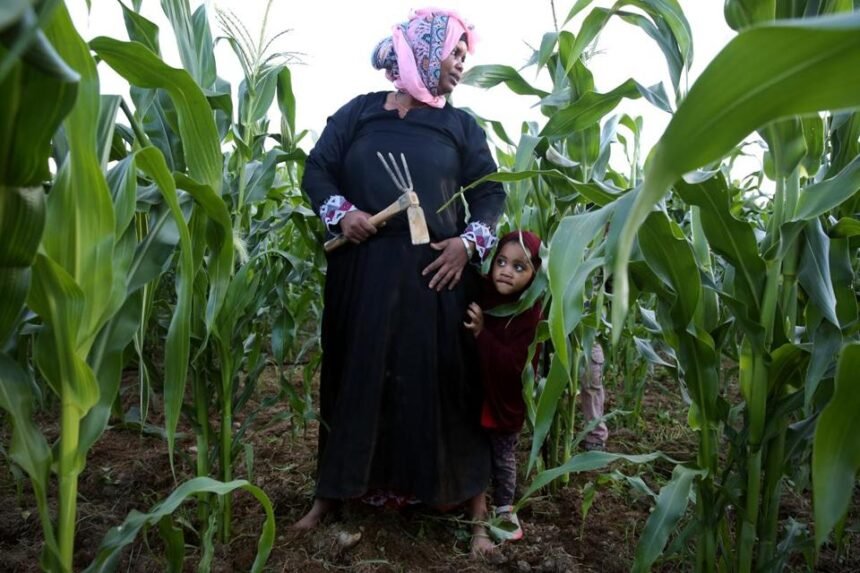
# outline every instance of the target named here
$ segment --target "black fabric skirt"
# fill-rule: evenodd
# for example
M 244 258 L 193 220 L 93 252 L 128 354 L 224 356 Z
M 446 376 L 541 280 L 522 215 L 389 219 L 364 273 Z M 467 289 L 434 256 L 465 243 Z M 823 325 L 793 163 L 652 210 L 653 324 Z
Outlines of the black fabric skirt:
M 343 247 L 329 256 L 322 330 L 321 417 L 316 496 L 337 499 L 357 498 L 372 490 L 381 489 L 413 496 L 431 505 L 460 503 L 484 491 L 489 483 L 490 461 L 488 440 L 480 426 L 481 389 L 473 338 L 462 326 L 477 275 L 468 264 L 462 281 L 454 290 L 437 292 L 428 287 L 430 276 L 422 277 L 420 272 L 438 256 L 428 245 L 412 246 L 408 234 L 383 230 L 365 243 Z

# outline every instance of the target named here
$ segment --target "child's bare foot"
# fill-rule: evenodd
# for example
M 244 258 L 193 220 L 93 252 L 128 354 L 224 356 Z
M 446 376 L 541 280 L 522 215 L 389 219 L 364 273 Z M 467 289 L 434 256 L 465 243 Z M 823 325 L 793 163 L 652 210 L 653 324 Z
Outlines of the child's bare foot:
M 484 557 L 495 552 L 496 546 L 491 540 L 485 527 L 481 525 L 477 525 L 473 527 L 471 542 L 471 553 L 473 557 Z
M 300 520 L 293 524 L 292 528 L 303 530 L 310 530 L 317 526 L 323 518 L 326 515 L 334 508 L 335 504 L 334 500 L 319 498 L 315 498 L 313 506 L 308 513 L 303 516 Z

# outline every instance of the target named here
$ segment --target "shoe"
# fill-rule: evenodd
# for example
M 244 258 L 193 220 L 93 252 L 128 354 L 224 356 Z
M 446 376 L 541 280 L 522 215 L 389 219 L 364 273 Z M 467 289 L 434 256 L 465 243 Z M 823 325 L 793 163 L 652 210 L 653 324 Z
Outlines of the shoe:
M 506 506 L 499 506 L 495 508 L 495 523 L 491 523 L 490 532 L 499 542 L 520 540 L 525 536 L 520 522 L 517 515 L 513 510 L 513 506 L 508 505 Z
M 605 451 L 606 448 L 604 443 L 600 442 L 589 442 L 587 441 L 583 443 L 583 449 L 586 451 Z

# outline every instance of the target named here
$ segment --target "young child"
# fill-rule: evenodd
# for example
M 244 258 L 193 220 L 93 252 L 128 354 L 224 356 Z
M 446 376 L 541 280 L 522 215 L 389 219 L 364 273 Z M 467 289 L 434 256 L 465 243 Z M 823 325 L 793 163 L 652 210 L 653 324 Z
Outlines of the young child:
M 497 516 L 511 522 L 515 527 L 509 538 L 515 540 L 523 538 L 523 531 L 513 508 L 516 480 L 516 441 L 524 423 L 526 407 L 522 397 L 521 375 L 526 365 L 528 349 L 534 338 L 537 326 L 541 318 L 541 302 L 515 316 L 497 317 L 483 314 L 485 310 L 516 301 L 533 280 L 541 264 L 540 253 L 541 239 L 529 231 L 515 231 L 501 238 L 478 302 L 470 304 L 467 310 L 468 318 L 464 326 L 474 335 L 477 343 L 484 395 L 481 419 L 482 426 L 489 432 L 492 451 L 492 473 L 493 499 Z

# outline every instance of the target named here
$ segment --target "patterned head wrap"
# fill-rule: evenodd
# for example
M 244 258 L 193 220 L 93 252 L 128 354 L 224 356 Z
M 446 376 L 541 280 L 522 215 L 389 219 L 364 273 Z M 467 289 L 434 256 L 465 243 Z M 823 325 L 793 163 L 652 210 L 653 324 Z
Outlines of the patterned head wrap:
M 474 51 L 475 36 L 471 26 L 454 12 L 445 10 L 427 8 L 414 11 L 407 22 L 395 25 L 392 29 L 392 36 L 385 38 L 377 45 L 372 54 L 372 65 L 377 69 L 385 69 L 387 78 L 393 82 L 396 88 L 406 91 L 415 99 L 436 108 L 444 107 L 446 101 L 438 92 L 442 61 L 449 56 L 463 35 L 465 35 L 469 53 Z

